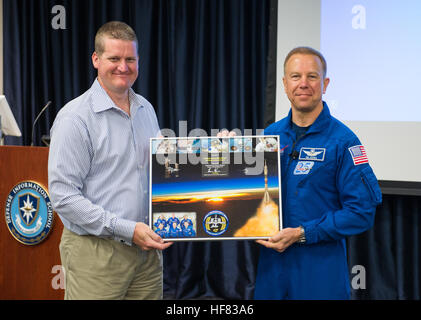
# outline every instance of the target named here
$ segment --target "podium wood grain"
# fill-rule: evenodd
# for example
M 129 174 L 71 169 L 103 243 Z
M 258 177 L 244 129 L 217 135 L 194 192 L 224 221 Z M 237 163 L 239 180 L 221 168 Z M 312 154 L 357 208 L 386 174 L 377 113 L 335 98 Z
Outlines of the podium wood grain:
M 46 239 L 38 245 L 26 245 L 17 241 L 9 231 L 5 219 L 5 208 L 7 197 L 15 185 L 23 181 L 32 181 L 36 182 L 48 190 L 48 148 L 41 147 L 0 146 L 0 153 L 0 300 L 41 300 L 45 299 L 52 300 L 63 299 L 64 289 L 53 289 L 53 279 L 59 275 L 58 270 L 54 270 L 53 267 L 61 264 L 59 252 L 59 244 L 63 226 L 58 216 L 54 213 L 53 227 Z M 55 285 L 62 282 L 54 281 Z

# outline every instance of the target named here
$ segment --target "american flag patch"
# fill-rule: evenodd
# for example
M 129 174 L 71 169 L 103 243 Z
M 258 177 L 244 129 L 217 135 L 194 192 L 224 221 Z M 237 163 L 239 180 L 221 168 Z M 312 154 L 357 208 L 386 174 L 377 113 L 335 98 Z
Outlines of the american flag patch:
M 366 163 L 368 163 L 368 160 L 364 146 L 360 145 L 355 146 L 351 147 L 350 146 L 349 150 L 351 154 L 354 164 L 354 165 L 358 165 Z

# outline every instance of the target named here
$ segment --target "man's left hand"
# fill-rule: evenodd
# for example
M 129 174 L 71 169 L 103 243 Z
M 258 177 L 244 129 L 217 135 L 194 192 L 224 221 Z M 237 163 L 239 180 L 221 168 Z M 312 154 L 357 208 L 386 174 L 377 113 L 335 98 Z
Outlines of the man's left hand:
M 283 229 L 279 232 L 267 240 L 256 240 L 256 242 L 268 248 L 274 249 L 279 252 L 283 252 L 291 245 L 299 240 L 301 235 L 301 228 L 299 227 L 297 228 L 287 228 Z

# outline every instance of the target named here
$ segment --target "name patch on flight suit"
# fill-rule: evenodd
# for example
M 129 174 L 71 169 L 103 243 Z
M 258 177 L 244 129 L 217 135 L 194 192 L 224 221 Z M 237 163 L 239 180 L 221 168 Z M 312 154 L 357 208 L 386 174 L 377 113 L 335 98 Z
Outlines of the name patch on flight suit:
M 295 175 L 299 175 L 308 174 L 312 168 L 314 164 L 314 162 L 312 161 L 299 161 L 296 166 L 293 173 Z
M 324 161 L 326 150 L 325 148 L 317 148 L 303 147 L 300 149 L 299 160 L 321 161 Z

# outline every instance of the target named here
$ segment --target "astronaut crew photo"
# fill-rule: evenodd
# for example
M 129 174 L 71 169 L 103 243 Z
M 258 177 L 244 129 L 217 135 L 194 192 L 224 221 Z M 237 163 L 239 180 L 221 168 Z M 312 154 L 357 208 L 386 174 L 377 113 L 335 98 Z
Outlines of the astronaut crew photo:
M 192 219 L 185 214 L 180 221 L 174 212 L 170 217 L 166 218 L 162 213 L 156 220 L 154 224 L 154 230 L 160 237 L 165 238 L 175 238 L 196 237 L 196 231 L 195 231 Z

